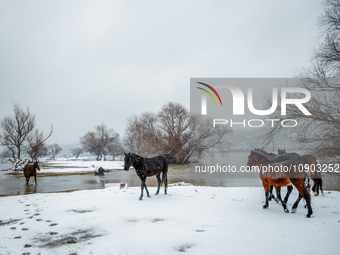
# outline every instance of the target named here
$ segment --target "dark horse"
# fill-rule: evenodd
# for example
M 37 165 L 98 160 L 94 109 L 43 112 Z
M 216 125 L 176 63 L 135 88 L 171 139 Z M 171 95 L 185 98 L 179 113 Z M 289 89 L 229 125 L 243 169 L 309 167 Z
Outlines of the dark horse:
M 323 193 L 323 186 L 322 188 L 323 182 L 321 176 L 320 162 L 318 160 L 315 156 L 308 154 L 307 155 L 303 155 L 302 157 L 308 165 L 311 173 L 311 178 L 313 181 L 313 185 L 312 190 L 314 195 L 317 196 L 319 195 L 319 190 L 321 190 L 322 195 Z M 282 150 L 278 149 L 278 154 L 281 155 L 286 154 L 286 149 Z
M 26 180 L 26 185 L 28 185 L 30 177 L 30 176 L 34 176 L 35 180 L 35 184 L 37 185 L 37 181 L 36 176 L 37 171 L 36 171 L 37 169 L 40 170 L 40 165 L 39 161 L 37 161 L 33 162 L 33 165 L 31 165 L 27 164 L 24 168 L 23 170 Z
M 124 159 L 125 163 L 124 166 L 124 170 L 128 171 L 132 164 L 135 169 L 138 176 L 141 180 L 141 195 L 139 200 L 142 200 L 143 194 L 143 189 L 145 188 L 148 197 L 150 197 L 149 192 L 145 183 L 147 177 L 156 175 L 157 180 L 158 182 L 158 186 L 157 191 L 155 195 L 158 195 L 160 188 L 161 183 L 164 183 L 165 190 L 165 194 L 167 194 L 167 179 L 168 163 L 164 156 L 157 156 L 152 158 L 148 158 L 142 157 L 136 154 L 128 152 L 128 154 L 124 153 L 125 157 Z M 162 172 L 162 181 L 160 175 Z
M 274 159 L 277 157 L 271 159 L 263 153 L 258 151 L 251 151 L 251 152 L 248 158 L 247 167 L 258 166 L 260 170 L 260 176 L 263 186 L 265 190 L 265 196 L 266 200 L 265 204 L 262 208 L 268 208 L 268 197 L 269 193 L 270 185 L 277 186 L 287 186 L 290 182 L 296 187 L 300 195 L 306 200 L 308 211 L 306 217 L 310 217 L 313 213 L 310 201 L 310 195 L 307 189 L 306 179 L 307 181 L 309 176 L 304 167 L 305 162 L 303 158 L 297 154 L 296 154 L 294 159 L 290 159 L 280 162 Z M 285 212 L 289 212 L 286 207 L 286 203 L 282 202 L 281 197 L 280 199 Z M 298 203 L 294 203 L 292 210 L 292 212 L 295 212 L 298 205 Z M 277 171 L 272 169 L 280 169 L 282 170 Z M 303 170 L 299 171 L 302 166 Z M 269 170 L 271 166 L 272 170 Z

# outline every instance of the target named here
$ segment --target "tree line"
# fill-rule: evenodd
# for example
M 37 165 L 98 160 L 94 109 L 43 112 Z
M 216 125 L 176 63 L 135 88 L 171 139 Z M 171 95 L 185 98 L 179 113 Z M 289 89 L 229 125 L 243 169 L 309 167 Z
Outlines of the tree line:
M 86 152 L 96 156 L 96 160 L 106 160 L 108 156 L 116 157 L 123 154 L 124 151 L 130 151 L 148 157 L 159 155 L 163 155 L 172 163 L 187 163 L 193 158 L 200 158 L 207 155 L 211 155 L 212 148 L 221 148 L 225 149 L 223 138 L 230 130 L 225 127 L 212 127 L 211 120 L 198 115 L 191 115 L 185 107 L 178 103 L 170 103 L 165 105 L 158 113 L 146 112 L 139 116 L 135 115 L 129 118 L 124 139 L 121 140 L 119 134 L 112 129 L 107 127 L 104 123 L 94 127 L 94 130 L 88 132 L 79 138 L 81 147 L 71 148 L 71 152 L 77 159 L 81 154 Z M 33 160 L 49 155 L 52 160 L 63 150 L 58 144 L 46 145 L 46 141 L 53 134 L 53 125 L 49 135 L 45 137 L 43 133 L 36 128 L 35 120 L 35 116 L 30 112 L 28 107 L 25 112 L 18 104 L 14 104 L 13 108 L 14 116 L 6 117 L 0 122 L 0 143 L 5 149 L 2 153 L 2 158 L 9 158 L 10 162 L 15 162 L 21 159 L 23 155 L 28 156 Z

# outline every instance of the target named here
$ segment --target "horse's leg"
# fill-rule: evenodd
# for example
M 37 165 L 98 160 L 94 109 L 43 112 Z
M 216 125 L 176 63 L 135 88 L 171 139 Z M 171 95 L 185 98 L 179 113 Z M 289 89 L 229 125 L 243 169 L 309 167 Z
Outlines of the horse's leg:
M 280 201 L 285 213 L 289 213 L 289 211 L 286 206 L 286 203 L 282 201 L 281 194 L 281 187 L 279 186 L 275 186 L 276 191 L 277 193 L 277 197 L 279 201 Z
M 304 185 L 304 179 L 300 179 L 291 179 L 292 182 L 299 192 L 299 196 L 298 200 L 294 203 L 292 210 L 292 212 L 296 212 L 296 207 L 297 209 L 298 204 L 302 197 L 305 199 L 308 210 L 306 217 L 310 217 L 312 214 L 313 213 L 310 201 L 310 195 L 305 186 Z
M 141 194 L 139 200 L 142 200 L 143 196 L 143 191 L 145 183 L 145 179 L 140 177 L 141 181 Z
M 316 185 L 316 180 L 317 179 L 313 178 L 312 177 L 313 183 L 312 191 L 315 196 L 317 196 L 316 191 L 317 183 Z
M 288 185 L 287 188 L 287 193 L 284 199 L 284 203 L 286 203 L 287 204 L 289 197 L 293 189 L 292 185 Z
M 26 185 L 28 185 L 29 179 L 30 178 L 26 175 L 25 174 L 26 181 Z
M 144 182 L 144 186 L 147 194 L 147 197 L 150 197 L 149 192 L 147 188 L 147 186 L 145 182 L 146 178 L 145 178 Z
M 298 205 L 301 200 L 303 197 L 299 192 L 299 194 L 298 198 L 293 205 L 292 209 L 292 213 L 295 213 L 297 210 Z
M 167 192 L 167 173 L 165 170 L 162 175 L 162 177 L 165 189 L 165 193 L 164 193 L 166 196 Z
M 317 196 L 319 195 L 319 189 L 321 188 L 321 184 L 322 180 L 321 178 L 316 178 L 313 180 L 314 182 L 312 189 L 314 195 Z
M 158 195 L 159 193 L 161 182 L 160 173 L 156 175 L 156 176 L 158 183 L 158 187 L 155 195 Z
M 303 196 L 307 204 L 307 208 L 308 212 L 306 216 L 306 217 L 310 218 L 310 217 L 313 213 L 310 201 L 310 195 L 306 188 L 304 186 L 303 191 Z
M 273 185 L 270 185 L 269 195 L 268 200 L 271 201 L 273 199 L 275 199 L 275 197 L 272 193 L 273 189 Z
M 36 174 L 34 175 L 35 181 L 35 185 L 37 185 L 37 183 Z
M 264 209 L 268 208 L 268 198 L 269 194 L 270 186 L 268 183 L 263 180 L 262 179 L 262 183 L 265 190 L 265 205 L 263 207 Z

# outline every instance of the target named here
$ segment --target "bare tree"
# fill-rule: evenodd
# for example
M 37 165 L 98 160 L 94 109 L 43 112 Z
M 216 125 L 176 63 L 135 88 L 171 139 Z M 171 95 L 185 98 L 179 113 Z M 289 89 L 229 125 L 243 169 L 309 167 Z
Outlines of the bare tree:
M 126 134 L 124 140 L 124 145 L 127 149 L 128 151 L 132 151 L 138 154 L 141 154 L 142 150 L 143 142 L 143 135 L 141 131 L 142 129 L 143 131 L 141 120 L 140 122 L 140 117 L 134 115 L 128 119 L 128 124 L 126 130 L 125 129 Z
M 112 129 L 108 129 L 104 123 L 100 125 L 95 127 L 95 131 L 90 131 L 82 137 L 80 139 L 83 149 L 88 152 L 95 155 L 97 160 L 102 160 L 102 159 L 106 160 L 105 156 L 109 154 L 117 148 L 121 147 L 120 146 L 119 134 Z
M 128 120 L 128 126 L 126 130 L 125 145 L 128 150 L 148 156 L 163 155 L 172 163 L 184 163 L 189 161 L 191 156 L 202 156 L 210 153 L 208 151 L 223 144 L 223 137 L 230 131 L 226 128 L 218 127 L 214 128 L 211 120 L 202 118 L 201 116 L 191 116 L 186 108 L 177 103 L 167 103 L 158 114 L 148 113 L 144 113 L 140 116 L 134 116 Z
M 72 148 L 71 150 L 71 154 L 77 158 L 79 157 L 82 152 L 83 154 L 83 148 L 82 147 L 78 147 L 76 148 Z
M 213 155 L 214 149 L 219 150 L 225 150 L 227 147 L 227 142 L 225 138 L 227 134 L 231 133 L 231 131 L 228 127 L 223 125 L 219 125 L 213 128 L 212 122 L 213 123 L 212 119 L 204 116 L 198 115 L 192 115 L 190 118 L 190 130 L 191 130 L 189 142 L 190 144 L 190 149 L 188 157 L 193 156 L 196 158 L 200 158 L 209 156 L 210 158 L 214 158 Z
M 21 108 L 19 104 L 14 104 L 13 109 L 14 113 L 14 117 L 6 117 L 1 121 L 0 126 L 1 133 L 0 134 L 0 144 L 6 147 L 7 154 L 10 154 L 10 161 L 13 163 L 21 158 L 23 149 L 29 135 L 35 127 L 35 116 L 31 114 L 28 107 L 25 111 Z
M 25 150 L 32 160 L 36 160 L 41 157 L 43 156 L 47 156 L 48 154 L 48 148 L 45 144 L 46 140 L 52 135 L 53 131 L 53 127 L 51 124 L 51 130 L 49 135 L 48 135 L 45 139 L 42 130 L 40 133 L 39 129 L 36 129 L 30 133 L 27 137 L 27 145 L 25 146 Z
M 50 157 L 51 155 L 50 159 L 53 160 L 55 159 L 56 155 L 58 155 L 62 150 L 62 148 L 56 143 L 54 144 L 53 144 L 49 146 L 48 145 L 48 150 Z
M 305 105 L 311 114 L 306 116 L 298 109 L 293 107 L 287 108 L 287 119 L 294 119 L 298 121 L 298 126 L 291 130 L 295 134 L 287 134 L 299 144 L 301 148 L 310 152 L 326 160 L 333 160 L 340 156 L 340 110 L 339 106 L 340 90 L 340 7 L 340 0 L 325 0 L 325 12 L 320 18 L 319 23 L 321 30 L 320 38 L 322 41 L 314 51 L 311 67 L 302 69 L 299 73 L 298 77 L 302 79 L 298 86 L 306 88 L 312 92 L 312 99 Z M 281 126 L 277 126 L 266 133 L 266 142 L 268 143 L 274 140 L 276 136 L 283 134 L 288 131 Z M 281 119 L 281 116 L 273 115 L 273 118 Z

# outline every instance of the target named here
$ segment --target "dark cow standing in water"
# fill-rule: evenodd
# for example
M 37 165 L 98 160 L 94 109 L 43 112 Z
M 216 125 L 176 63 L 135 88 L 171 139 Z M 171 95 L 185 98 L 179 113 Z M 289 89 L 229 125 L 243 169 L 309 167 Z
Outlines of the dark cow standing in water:
M 139 200 L 142 200 L 143 194 L 143 189 L 145 188 L 148 197 L 150 197 L 149 192 L 145 183 L 147 177 L 156 175 L 156 177 L 158 182 L 158 186 L 157 191 L 155 195 L 158 195 L 160 188 L 161 183 L 164 183 L 165 190 L 165 194 L 167 194 L 167 179 L 168 163 L 164 156 L 158 156 L 151 158 L 145 158 L 138 155 L 134 153 L 127 153 L 129 154 L 124 153 L 125 157 L 124 159 L 125 163 L 124 166 L 124 170 L 128 171 L 132 164 L 135 169 L 138 176 L 141 180 L 141 194 Z M 162 172 L 162 179 L 159 177 Z
M 36 171 L 37 169 L 40 170 L 40 165 L 39 161 L 37 161 L 33 162 L 33 165 L 31 165 L 27 164 L 24 168 L 23 170 L 26 180 L 26 185 L 28 185 L 30 177 L 30 176 L 34 176 L 35 180 L 35 184 L 37 185 L 37 181 L 36 176 L 37 171 Z

